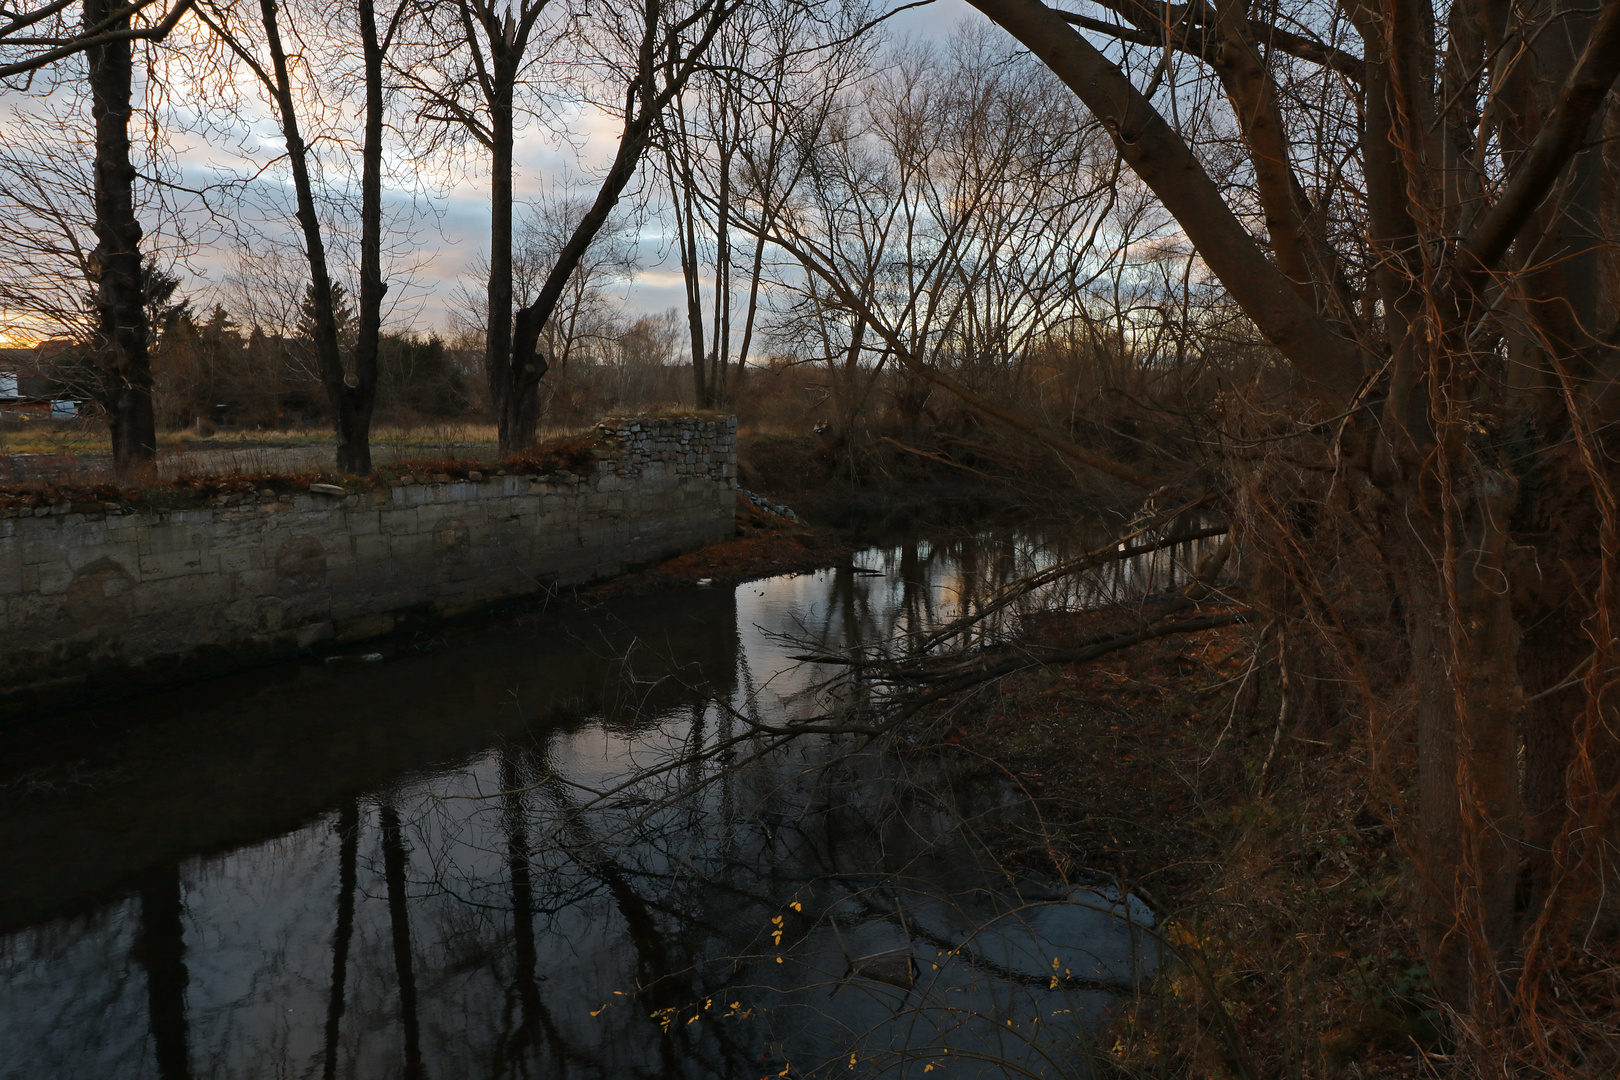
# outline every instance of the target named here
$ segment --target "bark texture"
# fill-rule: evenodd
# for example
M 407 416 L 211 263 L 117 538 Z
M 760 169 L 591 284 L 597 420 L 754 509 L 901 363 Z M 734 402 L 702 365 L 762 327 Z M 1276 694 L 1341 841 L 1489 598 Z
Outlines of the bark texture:
M 94 293 L 97 329 L 93 350 L 101 375 L 101 402 L 109 421 L 114 468 L 121 477 L 139 479 L 150 473 L 157 453 L 146 313 L 143 299 L 140 243 L 143 233 L 135 212 L 136 170 L 132 161 L 129 130 L 132 112 L 132 44 L 123 38 L 86 49 L 95 137 L 94 184 L 96 247 L 89 259 L 96 282 Z M 116 11 L 110 0 L 85 0 L 84 21 L 87 27 L 100 26 Z M 128 17 L 115 21 L 115 29 L 128 30 Z

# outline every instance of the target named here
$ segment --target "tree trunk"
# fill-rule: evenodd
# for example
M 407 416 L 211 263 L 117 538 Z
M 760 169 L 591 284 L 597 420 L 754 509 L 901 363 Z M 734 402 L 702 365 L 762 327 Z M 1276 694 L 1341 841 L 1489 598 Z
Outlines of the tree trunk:
M 717 209 L 715 219 L 716 241 L 714 315 L 714 345 L 710 353 L 712 365 L 706 381 L 710 389 L 711 407 L 722 407 L 730 399 L 727 381 L 730 347 L 731 275 L 731 247 L 728 223 L 731 210 L 730 179 L 732 152 L 728 141 L 721 146 Z
M 497 95 L 490 108 L 491 152 L 491 224 L 490 271 L 487 286 L 487 316 L 485 370 L 492 406 L 496 414 L 500 455 L 504 457 L 524 450 L 522 410 L 511 385 L 511 360 L 513 313 L 513 162 L 514 144 L 513 85 L 506 69 L 506 58 L 498 52 L 495 58 Z
M 95 356 L 102 375 L 102 402 L 108 418 L 114 467 L 121 479 L 146 479 L 154 472 L 156 441 L 146 313 L 143 301 L 140 244 L 143 232 L 135 214 L 135 169 L 131 160 L 129 130 L 132 111 L 132 45 L 127 39 L 95 46 L 86 51 L 95 135 L 94 186 L 96 248 L 90 258 L 97 281 L 94 301 L 97 318 Z M 86 26 L 100 25 L 113 9 L 108 0 L 85 0 L 84 17 Z M 114 25 L 121 30 L 130 26 L 127 18 Z
M 1475 478 L 1454 478 L 1457 505 L 1437 507 L 1411 492 L 1396 502 L 1390 555 L 1401 585 L 1417 701 L 1419 930 L 1436 987 L 1446 1000 L 1465 1007 L 1477 1022 L 1498 1015 L 1510 988 L 1501 981 L 1501 960 L 1516 944 L 1514 904 L 1523 834 L 1519 773 L 1518 627 L 1508 586 L 1509 525 L 1518 487 L 1506 474 L 1481 470 Z
M 386 289 L 381 270 L 381 168 L 384 114 L 382 82 L 383 50 L 378 38 L 374 0 L 359 0 L 358 11 L 361 26 L 366 93 L 365 129 L 362 150 L 362 222 L 358 332 L 355 348 L 352 387 L 348 378 L 337 393 L 338 467 L 345 473 L 363 475 L 371 473 L 369 434 L 375 403 L 382 304 Z
M 704 331 L 697 261 L 697 249 L 689 186 L 685 178 L 685 165 L 676 168 L 672 154 L 671 163 L 671 184 L 678 244 L 685 294 L 685 304 L 691 353 L 695 405 L 700 408 L 708 408 L 711 391 L 708 383 L 704 352 Z
M 275 96 L 294 184 L 297 211 L 311 276 L 311 290 L 315 319 L 313 334 L 318 366 L 332 411 L 337 467 L 348 473 L 370 472 L 369 438 L 370 402 L 362 413 L 355 412 L 349 391 L 361 389 L 360 373 L 345 372 L 333 307 L 333 290 L 308 165 L 307 149 L 298 122 L 286 54 L 281 38 L 275 0 L 260 0 L 261 13 L 272 63 L 273 79 L 270 89 Z
M 642 113 L 626 121 L 616 156 L 598 190 L 596 198 L 565 243 L 534 301 L 517 311 L 513 326 L 509 382 L 518 402 L 512 409 L 514 438 L 522 438 L 524 447 L 533 442 L 539 419 L 538 385 L 550 367 L 550 361 L 538 348 L 539 337 L 554 314 L 564 290 L 589 247 L 606 222 L 635 173 L 641 157 L 649 143 L 656 113 Z

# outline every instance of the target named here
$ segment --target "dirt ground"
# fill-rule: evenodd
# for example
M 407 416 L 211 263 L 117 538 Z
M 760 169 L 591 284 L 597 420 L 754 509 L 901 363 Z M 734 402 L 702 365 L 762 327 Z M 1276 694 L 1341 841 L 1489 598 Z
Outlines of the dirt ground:
M 581 592 L 582 599 L 603 600 L 651 594 L 667 589 L 705 584 L 729 586 L 771 575 L 807 572 L 836 564 L 849 557 L 852 547 L 847 537 L 833 530 L 804 524 L 771 514 L 737 496 L 737 517 L 740 534 L 732 539 L 611 580 Z

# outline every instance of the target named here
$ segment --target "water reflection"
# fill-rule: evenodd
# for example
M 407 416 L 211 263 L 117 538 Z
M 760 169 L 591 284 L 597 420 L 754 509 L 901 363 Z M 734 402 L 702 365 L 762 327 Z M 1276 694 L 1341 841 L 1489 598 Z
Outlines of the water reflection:
M 147 989 L 150 1033 L 159 1076 L 166 1080 L 185 1080 L 190 1076 L 185 994 L 188 979 L 182 921 L 183 907 L 179 867 L 173 864 L 152 869 L 143 874 L 139 890 L 140 930 L 132 953 L 144 971 Z
M 830 571 L 459 630 L 397 648 L 383 663 L 326 662 L 247 675 L 3 734 L 0 926 L 0 1077 L 736 1076 L 825 1072 L 905 1076 L 955 1051 L 952 1075 L 1001 1075 L 997 1058 L 1042 1075 L 1083 1074 L 1084 1024 L 1154 956 L 1141 922 L 1001 873 L 980 833 L 1016 810 L 1005 791 L 933 763 L 895 763 L 831 739 L 701 759 L 600 800 L 638 770 L 734 739 L 740 719 L 811 715 L 827 707 L 826 673 L 789 661 L 806 641 L 836 649 L 925 632 L 1067 553 L 1067 546 L 1014 536 L 877 547 Z M 1171 551 L 1040 599 L 1080 605 L 1168 584 L 1193 553 Z

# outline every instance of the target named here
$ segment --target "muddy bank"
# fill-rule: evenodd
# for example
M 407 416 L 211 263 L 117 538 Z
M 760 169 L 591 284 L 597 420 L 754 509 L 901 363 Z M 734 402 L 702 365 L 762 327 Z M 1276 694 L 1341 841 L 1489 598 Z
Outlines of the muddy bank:
M 1369 791 L 1345 753 L 1355 734 L 1327 727 L 1284 735 L 1277 719 L 1282 697 L 1277 675 L 1257 653 L 1257 627 L 1234 626 L 1141 644 L 1089 664 L 1029 670 L 946 704 L 931 714 L 931 745 L 950 750 L 1019 785 L 1037 811 L 1024 828 L 1007 830 L 996 839 L 1009 861 L 1062 876 L 1088 869 L 1105 871 L 1154 904 L 1183 967 L 1122 1009 L 1099 1042 L 1117 1075 L 1151 1075 L 1165 1059 L 1180 1063 L 1176 1076 L 1280 1075 L 1289 1061 L 1300 1075 L 1401 1080 L 1430 1075 L 1448 1047 L 1445 1025 L 1409 931 L 1386 914 L 1410 869 L 1379 803 L 1394 793 Z M 1052 613 L 1029 620 L 1028 638 L 1060 647 L 1104 627 L 1109 613 Z M 1595 1013 L 1613 1011 L 1613 950 L 1582 972 Z M 1223 1016 L 1245 1018 L 1240 1031 L 1220 1024 Z

